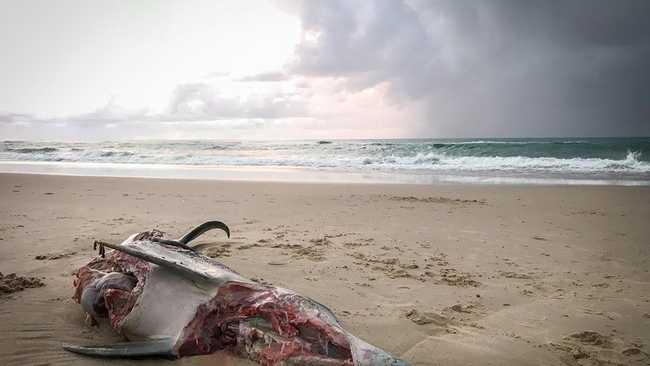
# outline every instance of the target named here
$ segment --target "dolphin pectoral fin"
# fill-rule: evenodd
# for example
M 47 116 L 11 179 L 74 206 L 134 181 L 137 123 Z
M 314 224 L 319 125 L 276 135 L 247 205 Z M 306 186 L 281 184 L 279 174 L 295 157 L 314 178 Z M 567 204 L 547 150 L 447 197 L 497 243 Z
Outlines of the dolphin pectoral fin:
M 162 247 L 156 243 L 150 242 L 144 242 L 139 246 L 124 246 L 124 245 L 102 242 L 101 245 L 117 250 L 141 259 L 148 262 L 168 268 L 182 275 L 191 280 L 201 280 L 214 282 L 215 278 L 204 271 L 199 271 L 190 264 L 191 257 L 186 257 L 184 254 L 182 259 L 171 257 L 178 254 L 178 253 Z M 188 263 L 182 262 L 184 258 Z M 152 244 L 158 248 L 151 247 Z M 150 243 L 148 246 L 146 243 Z
M 211 284 L 213 286 L 221 286 L 225 283 L 232 281 L 247 283 L 253 283 L 253 282 L 240 276 L 220 263 L 206 257 L 200 255 L 193 251 L 180 251 L 166 247 L 151 241 L 146 240 L 139 241 L 137 245 L 128 245 L 114 244 L 106 242 L 101 242 L 100 245 L 119 251 L 143 260 L 163 267 L 195 283 L 204 282 Z
M 117 343 L 110 345 L 101 345 L 85 346 L 65 344 L 61 347 L 66 350 L 75 353 L 92 357 L 113 358 L 126 358 L 151 357 L 178 358 L 173 349 L 173 340 L 170 338 L 163 338 L 154 340 L 146 341 L 127 342 Z
M 208 221 L 196 227 L 179 239 L 177 241 L 181 243 L 186 244 L 201 235 L 207 231 L 214 229 L 221 229 L 225 231 L 228 237 L 230 237 L 230 231 L 227 225 L 219 221 Z

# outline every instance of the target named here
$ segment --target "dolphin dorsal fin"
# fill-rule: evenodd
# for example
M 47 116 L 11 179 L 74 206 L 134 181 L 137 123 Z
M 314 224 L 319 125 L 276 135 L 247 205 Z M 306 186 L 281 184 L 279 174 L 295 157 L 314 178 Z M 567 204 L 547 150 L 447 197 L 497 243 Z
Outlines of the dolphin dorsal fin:
M 187 244 L 194 239 L 206 232 L 210 230 L 216 229 L 220 229 L 225 231 L 228 237 L 230 237 L 230 231 L 227 225 L 222 222 L 218 221 L 208 221 L 196 227 L 180 238 L 177 241 L 183 244 Z

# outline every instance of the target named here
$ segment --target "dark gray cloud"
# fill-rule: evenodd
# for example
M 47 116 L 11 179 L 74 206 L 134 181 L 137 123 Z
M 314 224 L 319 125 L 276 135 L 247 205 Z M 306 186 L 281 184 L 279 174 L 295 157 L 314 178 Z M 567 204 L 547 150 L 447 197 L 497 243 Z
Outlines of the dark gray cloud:
M 305 38 L 296 48 L 296 60 L 288 66 L 291 72 L 304 75 L 346 78 L 349 90 L 361 89 L 389 82 L 391 95 L 397 101 L 419 101 L 424 112 L 416 122 L 416 133 L 447 136 L 485 136 L 650 135 L 650 2 L 645 0 L 607 1 L 595 0 L 573 1 L 536 0 L 530 1 L 509 0 L 475 1 L 354 1 L 303 2 L 298 7 Z

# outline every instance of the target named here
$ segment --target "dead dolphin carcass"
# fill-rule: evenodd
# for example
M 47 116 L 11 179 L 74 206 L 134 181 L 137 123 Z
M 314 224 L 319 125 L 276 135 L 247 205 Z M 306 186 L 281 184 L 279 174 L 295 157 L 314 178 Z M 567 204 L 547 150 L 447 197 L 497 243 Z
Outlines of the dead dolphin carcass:
M 74 298 L 93 320 L 108 319 L 112 327 L 126 338 L 128 342 L 95 346 L 63 345 L 65 350 L 85 355 L 100 357 L 162 357 L 175 358 L 226 350 L 265 365 L 408 365 L 405 361 L 399 359 L 351 334 L 342 327 L 331 310 L 316 301 L 287 289 L 259 284 L 243 277 L 224 265 L 195 251 L 188 243 L 210 229 L 221 229 L 230 234 L 228 227 L 220 221 L 210 221 L 199 226 L 177 240 L 168 239 L 163 232 L 155 230 L 134 234 L 120 244 L 99 243 L 99 256 L 77 271 Z M 105 254 L 105 247 L 115 249 Z

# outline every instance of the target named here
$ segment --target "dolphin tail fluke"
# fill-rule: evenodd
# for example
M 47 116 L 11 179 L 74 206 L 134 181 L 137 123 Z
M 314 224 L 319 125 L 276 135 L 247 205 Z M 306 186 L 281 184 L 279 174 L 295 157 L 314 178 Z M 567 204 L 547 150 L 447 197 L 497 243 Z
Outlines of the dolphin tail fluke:
M 127 358 L 150 357 L 161 357 L 173 359 L 178 357 L 173 349 L 173 341 L 168 338 L 154 340 L 117 343 L 109 345 L 101 345 L 85 346 L 65 344 L 61 347 L 66 350 L 75 353 L 93 357 L 114 358 Z
M 227 225 L 219 221 L 210 221 L 202 224 L 193 229 L 189 232 L 179 239 L 177 241 L 183 244 L 186 244 L 201 235 L 207 231 L 214 229 L 220 229 L 225 231 L 228 237 L 230 237 L 230 231 Z

